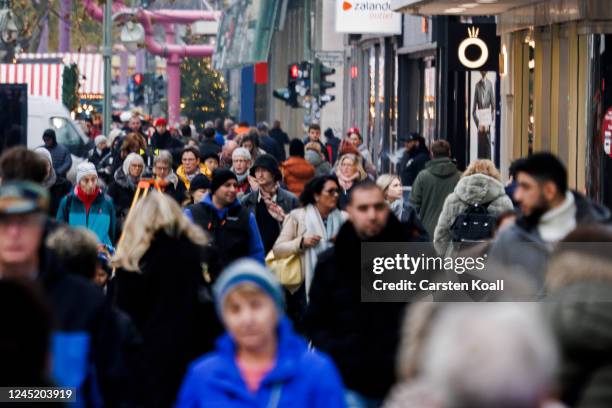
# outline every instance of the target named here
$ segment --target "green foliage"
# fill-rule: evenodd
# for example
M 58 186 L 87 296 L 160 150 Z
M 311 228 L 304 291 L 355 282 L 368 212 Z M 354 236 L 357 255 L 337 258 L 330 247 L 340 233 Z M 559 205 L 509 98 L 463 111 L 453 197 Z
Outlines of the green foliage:
M 79 85 L 79 74 L 77 65 L 73 63 L 69 66 L 66 66 L 63 71 L 62 78 L 63 76 L 62 95 L 62 101 L 64 105 L 70 112 L 74 111 L 78 107 L 79 99 L 78 95 Z
M 192 120 L 197 127 L 202 127 L 205 122 L 209 120 L 213 120 L 219 117 L 223 117 L 227 115 L 227 107 L 228 91 L 226 82 L 221 73 L 212 69 L 211 58 L 184 58 L 181 67 L 181 105 L 184 106 L 181 110 L 181 115 L 185 116 Z

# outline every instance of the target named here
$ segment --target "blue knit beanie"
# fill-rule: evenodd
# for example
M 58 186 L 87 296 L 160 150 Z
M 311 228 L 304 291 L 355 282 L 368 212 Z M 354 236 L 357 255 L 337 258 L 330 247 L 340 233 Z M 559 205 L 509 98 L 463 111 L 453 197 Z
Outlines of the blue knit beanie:
M 232 263 L 225 269 L 218 279 L 213 288 L 217 313 L 222 317 L 222 308 L 226 297 L 237 285 L 248 282 L 254 284 L 271 297 L 278 309 L 279 316 L 283 316 L 285 303 L 283 292 L 281 286 L 276 277 L 269 269 L 257 262 L 248 258 L 243 258 Z

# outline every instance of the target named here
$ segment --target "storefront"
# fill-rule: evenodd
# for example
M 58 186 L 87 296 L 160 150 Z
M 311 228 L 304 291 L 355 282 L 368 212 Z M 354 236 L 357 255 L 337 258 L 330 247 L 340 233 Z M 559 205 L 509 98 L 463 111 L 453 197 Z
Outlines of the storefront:
M 608 50 L 612 36 L 612 11 L 608 0 L 549 0 L 545 1 L 523 0 L 500 0 L 491 4 L 471 3 L 469 8 L 454 1 L 394 0 L 395 10 L 413 14 L 428 15 L 452 15 L 461 16 L 496 15 L 498 35 L 502 43 L 499 55 L 500 141 L 500 169 L 505 177 L 511 160 L 538 151 L 550 151 L 558 155 L 567 166 L 570 186 L 612 207 L 612 160 L 609 147 L 612 142 L 612 123 L 607 140 L 605 132 L 608 126 L 605 113 L 612 105 L 612 94 L 606 85 L 612 80 L 612 51 Z
M 589 7 L 583 7 L 585 2 L 574 0 L 569 5 L 556 1 L 548 1 L 545 7 L 526 7 L 501 14 L 499 18 L 499 32 L 502 38 L 502 54 L 508 68 L 502 85 L 509 101 L 503 106 L 504 124 L 507 134 L 513 137 L 508 146 L 510 157 L 520 157 L 535 151 L 547 150 L 557 154 L 568 167 L 569 186 L 585 193 L 612 208 L 612 160 L 604 129 L 608 127 L 605 114 L 612 106 L 612 93 L 607 86 L 612 80 L 612 50 L 608 49 L 612 42 L 612 12 L 607 1 L 589 1 Z M 532 20 L 525 20 L 525 12 L 531 12 Z M 564 14 L 560 10 L 570 10 Z
M 341 1 L 337 0 L 338 6 L 336 17 L 336 31 L 347 34 L 348 49 L 345 66 L 351 69 L 345 69 L 344 110 L 344 128 L 358 127 L 377 167 L 384 172 L 390 171 L 393 166 L 390 157 L 396 149 L 398 133 L 398 49 L 401 41 L 402 21 L 401 15 L 391 11 L 390 0 L 377 0 L 372 2 L 372 8 L 367 10 L 358 10 L 349 8 Z

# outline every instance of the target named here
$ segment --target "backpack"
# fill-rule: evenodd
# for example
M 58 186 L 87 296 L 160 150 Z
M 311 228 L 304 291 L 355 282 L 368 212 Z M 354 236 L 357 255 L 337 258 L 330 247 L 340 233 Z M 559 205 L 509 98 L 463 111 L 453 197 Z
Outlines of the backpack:
M 490 204 L 490 202 L 482 204 L 472 204 L 464 211 L 457 216 L 450 228 L 451 236 L 453 242 L 468 243 L 482 242 L 488 239 L 492 238 L 496 221 L 496 216 L 488 212 L 487 208 Z

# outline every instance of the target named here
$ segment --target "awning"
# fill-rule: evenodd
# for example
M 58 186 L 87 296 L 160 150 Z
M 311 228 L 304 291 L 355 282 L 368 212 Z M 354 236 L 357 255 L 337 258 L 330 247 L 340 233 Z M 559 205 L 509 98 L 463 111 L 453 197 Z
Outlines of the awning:
M 63 81 L 62 76 L 64 64 L 54 64 L 39 63 L 35 64 L 0 64 L 0 83 L 17 84 L 28 84 L 28 94 L 34 96 L 39 96 L 48 97 L 56 100 L 61 101 L 61 93 Z
M 82 97 L 89 95 L 103 95 L 104 91 L 104 68 L 102 55 L 95 53 L 21 53 L 16 55 L 16 58 L 19 63 L 34 63 L 38 61 L 49 63 L 55 63 L 60 62 L 66 65 L 76 63 L 81 76 L 79 92 Z
M 497 15 L 518 7 L 540 2 L 543 0 L 392 0 L 392 10 L 410 14 L 427 15 Z

